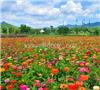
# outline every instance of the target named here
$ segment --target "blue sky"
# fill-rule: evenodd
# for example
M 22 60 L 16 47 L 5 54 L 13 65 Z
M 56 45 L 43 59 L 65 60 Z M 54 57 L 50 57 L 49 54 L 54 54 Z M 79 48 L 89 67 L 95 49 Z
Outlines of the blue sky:
M 88 23 L 90 18 L 91 23 L 92 22 L 100 21 L 100 0 L 0 0 L 1 11 L 0 15 L 1 17 L 0 22 L 5 21 L 18 26 L 21 24 L 25 24 L 34 27 L 46 27 L 51 25 L 56 26 L 64 24 L 76 24 L 76 20 L 77 20 L 77 24 L 81 24 L 83 19 L 85 19 L 85 23 Z

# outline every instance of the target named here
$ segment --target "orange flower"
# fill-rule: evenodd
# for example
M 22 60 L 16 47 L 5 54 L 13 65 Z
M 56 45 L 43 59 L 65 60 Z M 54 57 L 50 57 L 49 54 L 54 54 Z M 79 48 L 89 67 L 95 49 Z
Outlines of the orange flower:
M 80 75 L 79 78 L 80 81 L 84 81 L 88 80 L 89 77 L 86 75 Z
M 78 81 L 75 82 L 76 87 L 78 87 L 82 86 L 82 83 Z
M 22 67 L 26 67 L 27 66 L 27 62 L 23 62 L 22 65 Z
M 52 69 L 52 71 L 50 71 L 54 74 L 56 74 L 60 71 L 57 69 Z
M 68 88 L 68 85 L 66 84 L 60 84 L 60 89 L 64 90 L 64 89 Z
M 73 60 L 77 60 L 76 56 L 74 56 L 70 59 Z
M 83 87 L 79 87 L 78 90 L 87 90 Z
M 64 69 L 65 72 L 69 71 L 69 69 L 70 68 L 66 67 Z

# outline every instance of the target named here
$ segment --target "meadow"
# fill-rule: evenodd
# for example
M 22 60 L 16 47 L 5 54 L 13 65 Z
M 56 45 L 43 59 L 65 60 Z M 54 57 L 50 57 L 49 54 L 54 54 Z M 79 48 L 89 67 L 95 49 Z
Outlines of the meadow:
M 100 41 L 100 37 L 98 36 L 73 36 L 51 37 L 47 36 L 45 37 L 39 36 L 41 37 L 37 37 L 11 38 L 1 38 L 1 58 L 0 63 L 1 69 L 0 67 L 1 79 L 0 90 L 100 90 Z

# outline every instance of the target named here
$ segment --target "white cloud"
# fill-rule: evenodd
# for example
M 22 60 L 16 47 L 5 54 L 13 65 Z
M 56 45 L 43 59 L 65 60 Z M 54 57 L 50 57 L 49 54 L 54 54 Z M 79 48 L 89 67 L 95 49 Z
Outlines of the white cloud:
M 79 14 L 82 12 L 82 5 L 79 3 L 75 3 L 75 2 L 71 0 L 72 1 L 69 0 L 66 4 L 61 6 L 61 11 L 66 13 L 70 13 Z
M 6 3 L 6 0 L 2 0 L 2 6 L 4 11 L 2 13 L 2 19 L 10 21 L 20 22 L 32 25 L 39 26 L 53 25 L 57 25 L 62 23 L 64 21 L 67 23 L 75 21 L 75 19 L 80 17 L 87 18 L 93 17 L 98 18 L 100 18 L 99 12 L 97 15 L 96 11 L 99 10 L 100 6 L 98 2 L 99 0 L 98 1 L 94 0 L 90 1 L 92 0 L 85 0 L 83 1 L 88 1 L 92 3 L 90 5 L 85 7 L 84 5 L 83 7 L 82 1 L 84 0 L 51 0 L 45 1 L 45 4 L 43 3 L 44 1 L 45 0 L 41 0 L 43 1 L 40 5 L 30 2 L 34 0 L 14 0 L 16 1 L 10 0 L 12 1 L 8 0 Z M 63 2 L 65 2 L 67 3 L 59 4 Z M 56 5 L 59 5 L 59 7 L 56 7 Z M 0 3 L 1 5 L 1 0 Z M 10 2 L 13 1 L 12 3 Z

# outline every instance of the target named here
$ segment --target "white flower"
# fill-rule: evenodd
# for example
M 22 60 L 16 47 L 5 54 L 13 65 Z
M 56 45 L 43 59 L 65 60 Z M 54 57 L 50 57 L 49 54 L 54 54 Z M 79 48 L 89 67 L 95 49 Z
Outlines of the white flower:
M 95 86 L 94 85 L 93 90 L 100 90 L 100 87 L 99 86 Z

